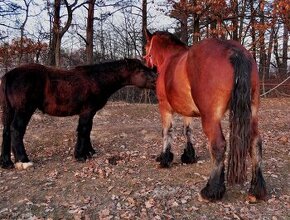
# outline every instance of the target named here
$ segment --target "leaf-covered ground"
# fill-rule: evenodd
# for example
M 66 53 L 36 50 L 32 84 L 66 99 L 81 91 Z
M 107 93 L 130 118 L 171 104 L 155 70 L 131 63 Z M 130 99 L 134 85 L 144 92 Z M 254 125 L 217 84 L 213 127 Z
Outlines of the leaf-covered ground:
M 35 113 L 28 127 L 25 137 L 26 150 L 30 158 L 34 163 L 34 168 L 20 171 L 15 169 L 11 170 L 0 169 L 0 219 L 151 219 L 272 219 L 290 219 L 290 100 L 290 99 L 262 99 L 260 111 L 260 130 L 263 138 L 264 148 L 264 172 L 269 194 L 266 200 L 256 204 L 249 204 L 246 199 L 249 181 L 242 186 L 227 186 L 227 191 L 223 200 L 213 203 L 206 203 L 199 200 L 198 195 L 200 190 L 206 183 L 211 168 L 210 157 L 208 152 L 206 139 L 202 131 L 199 118 L 194 119 L 194 133 L 199 160 L 197 164 L 189 165 L 181 165 L 180 158 L 184 144 L 184 138 L 182 134 L 182 122 L 179 116 L 175 116 L 174 133 L 174 144 L 173 151 L 175 155 L 173 166 L 169 169 L 160 169 L 155 159 L 161 149 L 162 144 L 160 119 L 157 105 L 110 103 L 95 116 L 93 129 L 91 136 L 93 145 L 97 152 L 96 157 L 84 163 L 77 163 L 73 157 L 73 151 L 76 138 L 75 133 L 78 117 L 57 118 Z M 223 122 L 225 136 L 228 137 L 228 121 L 226 116 Z M 250 180 L 250 166 L 247 176 Z

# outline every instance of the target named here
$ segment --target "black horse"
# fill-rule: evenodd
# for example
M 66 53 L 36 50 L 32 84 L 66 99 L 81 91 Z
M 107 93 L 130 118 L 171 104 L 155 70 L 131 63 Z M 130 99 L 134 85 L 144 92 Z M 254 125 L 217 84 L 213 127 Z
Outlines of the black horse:
M 127 85 L 132 85 L 142 88 L 154 89 L 157 74 L 136 59 L 126 59 L 117 61 L 85 66 L 78 66 L 70 70 L 57 69 L 37 64 L 31 64 L 19 67 L 12 70 L 4 75 L 1 80 L 0 92 L 3 113 L 2 117 L 3 129 L 3 137 L 0 163 L 3 168 L 13 168 L 14 165 L 11 159 L 11 148 L 14 155 L 17 168 L 26 168 L 32 165 L 26 153 L 23 142 L 23 138 L 28 124 L 33 113 L 38 109 L 44 113 L 54 116 L 66 116 L 79 115 L 79 120 L 77 130 L 77 141 L 74 154 L 75 158 L 79 161 L 84 161 L 95 153 L 91 143 L 90 136 L 93 122 L 93 118 L 97 111 L 104 107 L 108 99 L 114 92 Z

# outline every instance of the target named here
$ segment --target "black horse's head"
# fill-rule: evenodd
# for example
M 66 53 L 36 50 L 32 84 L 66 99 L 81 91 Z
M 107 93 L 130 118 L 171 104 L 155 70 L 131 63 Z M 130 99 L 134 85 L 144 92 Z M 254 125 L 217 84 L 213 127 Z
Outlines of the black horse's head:
M 144 65 L 143 64 L 140 60 L 136 59 L 125 59 L 125 60 L 127 64 L 128 74 L 129 72 L 128 79 L 128 84 L 130 84 L 136 86 L 140 88 L 155 89 L 156 84 L 157 74 L 155 70 L 151 69 Z

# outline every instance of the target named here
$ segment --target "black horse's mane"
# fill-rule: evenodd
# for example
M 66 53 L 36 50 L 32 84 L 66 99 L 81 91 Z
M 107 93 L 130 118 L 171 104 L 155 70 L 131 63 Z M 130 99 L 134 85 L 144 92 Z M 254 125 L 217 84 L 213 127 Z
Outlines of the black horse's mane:
M 125 58 L 127 59 L 123 59 L 115 61 L 107 61 L 95 64 L 89 65 L 83 65 L 77 66 L 73 69 L 79 70 L 92 71 L 103 72 L 101 71 L 113 70 L 115 71 L 124 67 L 124 66 L 128 67 L 132 67 L 141 64 L 141 61 L 140 61 L 136 59 L 129 59 Z
M 177 37 L 173 34 L 169 32 L 165 31 L 157 31 L 153 33 L 153 36 L 156 35 L 164 36 L 168 38 L 174 43 L 177 45 L 184 46 L 188 46 Z

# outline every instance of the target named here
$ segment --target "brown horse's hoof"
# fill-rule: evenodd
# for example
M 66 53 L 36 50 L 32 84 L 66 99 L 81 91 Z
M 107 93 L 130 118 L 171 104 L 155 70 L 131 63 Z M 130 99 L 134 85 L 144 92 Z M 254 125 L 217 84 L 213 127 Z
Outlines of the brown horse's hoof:
M 171 150 L 167 149 L 165 153 L 163 151 L 156 159 L 157 162 L 160 162 L 160 167 L 163 168 L 168 168 L 170 167 L 174 157 L 173 153 L 169 151 Z
M 226 189 L 225 184 L 217 184 L 213 186 L 212 186 L 207 183 L 207 185 L 201 190 L 200 195 L 203 200 L 211 202 L 217 201 L 222 199 L 225 193 Z

